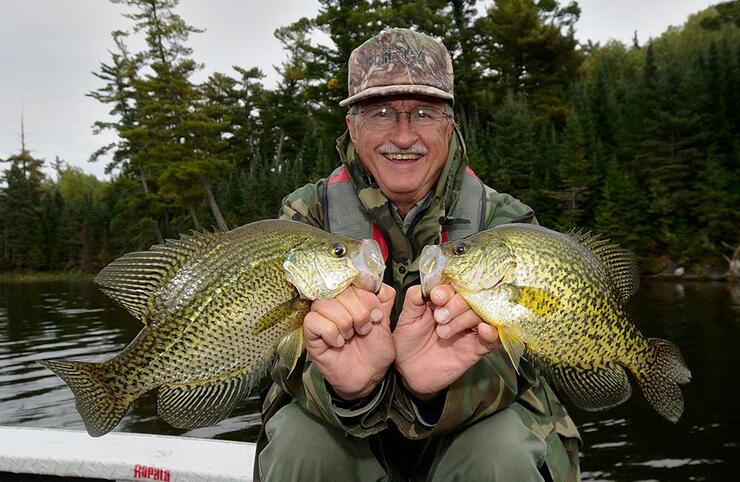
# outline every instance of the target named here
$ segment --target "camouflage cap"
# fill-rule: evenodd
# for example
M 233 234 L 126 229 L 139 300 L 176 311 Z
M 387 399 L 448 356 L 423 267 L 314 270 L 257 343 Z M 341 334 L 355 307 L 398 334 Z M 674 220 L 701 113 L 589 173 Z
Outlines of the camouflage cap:
M 422 94 L 454 101 L 453 90 L 454 77 L 451 59 L 448 51 L 442 43 L 425 34 L 402 28 L 394 28 L 382 32 L 356 48 L 350 55 L 348 81 L 349 96 L 340 102 L 339 106 L 345 106 L 370 97 L 398 94 Z

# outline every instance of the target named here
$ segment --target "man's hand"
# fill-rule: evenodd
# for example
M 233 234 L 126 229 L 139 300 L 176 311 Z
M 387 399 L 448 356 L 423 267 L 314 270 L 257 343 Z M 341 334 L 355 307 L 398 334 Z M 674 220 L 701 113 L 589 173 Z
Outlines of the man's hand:
M 377 296 L 370 292 L 351 286 L 332 299 L 314 301 L 303 323 L 305 343 L 309 355 L 326 380 L 341 398 L 348 401 L 363 397 L 371 393 L 382 378 L 395 358 L 395 348 L 390 331 L 390 315 L 396 291 L 390 286 L 383 284 Z
M 484 322 L 470 308 L 461 296 L 449 285 L 440 285 L 431 290 L 430 297 L 432 303 L 426 303 L 422 298 L 420 286 L 413 286 L 408 289 L 404 302 L 404 306 L 393 334 L 396 350 L 395 366 L 406 386 L 415 397 L 428 401 L 450 385 L 485 355 L 499 345 L 497 330 Z

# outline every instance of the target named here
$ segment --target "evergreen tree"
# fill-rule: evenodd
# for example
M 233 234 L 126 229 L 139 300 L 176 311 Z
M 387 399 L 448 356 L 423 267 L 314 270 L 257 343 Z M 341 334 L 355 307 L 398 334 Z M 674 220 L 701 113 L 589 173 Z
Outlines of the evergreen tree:
M 46 264 L 43 227 L 40 221 L 42 216 L 41 205 L 43 173 L 40 169 L 43 164 L 43 160 L 35 158 L 26 150 L 24 145 L 20 153 L 5 160 L 9 165 L 2 175 L 0 193 L 0 225 L 2 225 L 2 269 L 21 270 L 42 270 Z
M 60 232 L 67 245 L 67 252 L 65 269 L 88 272 L 94 272 L 102 268 L 103 264 L 100 256 L 103 250 L 103 243 L 107 236 L 107 219 L 105 207 L 101 201 L 104 184 L 92 175 L 85 174 L 78 168 L 68 168 L 63 173 L 59 181 L 58 190 L 63 199 L 64 203 L 61 215 Z
M 586 151 L 586 143 L 580 116 L 573 110 L 568 117 L 564 133 L 562 137 L 561 158 L 557 168 L 561 188 L 555 191 L 551 195 L 562 203 L 562 214 L 556 225 L 562 230 L 566 230 L 574 227 L 586 226 L 590 224 L 589 209 L 593 186 L 593 178 L 591 174 L 591 166 Z
M 607 175 L 601 193 L 601 197 L 595 215 L 595 226 L 598 232 L 612 238 L 622 246 L 631 250 L 639 255 L 648 252 L 651 247 L 648 235 L 649 231 L 646 205 L 641 191 L 631 174 L 613 158 L 608 165 Z
M 63 233 L 64 223 L 63 225 L 64 200 L 58 185 L 60 184 L 48 182 L 42 187 L 42 191 L 40 208 L 41 214 L 42 246 L 46 255 L 46 259 L 43 268 L 50 271 L 60 271 L 66 268 L 66 258 L 68 254 L 65 243 L 65 237 Z
M 540 1 L 528 0 L 495 0 L 485 16 L 479 19 L 477 25 L 481 40 L 481 58 L 493 89 L 501 100 L 507 92 L 526 95 L 533 109 L 542 119 L 561 123 L 565 117 L 565 94 L 568 84 L 576 79 L 578 68 L 582 61 L 581 54 L 576 50 L 577 42 L 574 37 L 573 25 L 579 19 L 580 9 L 574 1 L 562 8 L 555 0 Z
M 101 88 L 86 94 L 102 103 L 111 105 L 110 115 L 115 119 L 111 121 L 95 121 L 93 133 L 97 134 L 105 130 L 113 130 L 118 136 L 118 141 L 101 147 L 91 155 L 90 161 L 94 162 L 111 153 L 112 159 L 106 166 L 106 173 L 117 171 L 123 176 L 129 176 L 138 179 L 143 197 L 152 201 L 143 204 L 144 210 L 137 209 L 135 213 L 128 213 L 133 216 L 145 218 L 135 223 L 137 227 L 146 224 L 158 243 L 163 243 L 164 239 L 159 224 L 164 205 L 151 186 L 153 181 L 151 166 L 147 166 L 136 154 L 142 150 L 146 142 L 145 136 L 131 136 L 130 132 L 135 132 L 138 127 L 137 112 L 138 108 L 136 86 L 139 80 L 139 72 L 144 66 L 144 56 L 140 54 L 130 54 L 125 43 L 128 32 L 114 31 L 112 35 L 117 51 L 111 53 L 112 60 L 110 64 L 101 63 L 100 72 L 92 74 L 106 83 Z M 126 213 L 121 213 L 125 218 Z
M 525 202 L 530 202 L 535 198 L 535 194 L 541 187 L 536 176 L 535 168 L 538 164 L 539 150 L 536 144 L 537 136 L 534 117 L 523 97 L 517 97 L 510 95 L 499 108 L 495 111 L 491 125 L 492 129 L 492 142 L 490 170 L 484 172 L 486 181 L 500 191 L 510 193 Z

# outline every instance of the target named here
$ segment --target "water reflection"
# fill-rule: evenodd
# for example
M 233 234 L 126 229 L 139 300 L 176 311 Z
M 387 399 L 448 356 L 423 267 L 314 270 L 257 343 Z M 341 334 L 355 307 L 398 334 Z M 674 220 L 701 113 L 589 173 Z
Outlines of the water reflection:
M 737 404 L 740 399 L 740 387 L 735 383 L 740 366 L 736 343 L 740 334 L 740 284 L 684 282 L 645 282 L 630 306 L 633 319 L 647 336 L 671 339 L 680 347 L 692 372 L 692 382 L 683 388 L 686 402 L 686 415 L 676 424 L 667 423 L 650 407 L 636 386 L 632 399 L 610 411 L 593 413 L 570 409 L 584 439 L 582 450 L 583 481 L 684 480 L 734 480 L 732 461 L 738 452 L 739 430 Z M 110 301 L 91 283 L 70 283 L 0 284 L 0 425 L 84 429 L 70 390 L 55 376 L 34 361 L 51 358 L 76 358 L 88 360 L 101 360 L 121 350 L 141 329 L 140 323 Z M 168 434 L 235 440 L 254 440 L 259 429 L 258 400 L 254 397 L 245 400 L 228 419 L 212 427 L 183 431 L 169 427 L 156 414 L 156 395 L 148 394 L 136 401 L 116 431 Z
M 0 424 L 10 426 L 45 427 L 83 430 L 84 425 L 75 408 L 72 393 L 60 379 L 35 362 L 44 359 L 68 358 L 101 361 L 118 352 L 133 339 L 141 328 L 140 323 L 104 296 L 93 283 L 85 282 L 68 283 L 36 283 L 22 284 L 0 283 Z M 242 402 L 231 417 L 212 427 L 188 431 L 172 428 L 156 416 L 156 397 L 152 394 L 147 394 L 135 403 L 116 431 L 150 433 L 236 440 L 254 440 L 259 429 L 258 400 L 254 396 Z
M 727 284 L 727 288 L 732 302 L 732 308 L 734 312 L 737 316 L 734 318 L 738 321 L 740 321 L 740 279 L 736 282 Z

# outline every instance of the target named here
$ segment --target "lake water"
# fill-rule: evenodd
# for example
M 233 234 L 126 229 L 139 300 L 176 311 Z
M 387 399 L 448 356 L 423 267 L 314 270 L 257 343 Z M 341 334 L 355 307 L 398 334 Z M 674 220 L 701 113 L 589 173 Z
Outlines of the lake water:
M 740 368 L 740 284 L 646 281 L 630 305 L 634 320 L 646 335 L 668 338 L 680 347 L 692 372 L 693 380 L 684 390 L 687 411 L 676 425 L 664 421 L 646 402 L 636 386 L 632 399 L 620 407 L 605 412 L 591 413 L 570 409 L 583 437 L 582 468 L 584 481 L 660 481 L 737 480 L 734 464 L 740 454 L 740 387 L 738 383 Z M 34 361 L 43 359 L 70 358 L 100 361 L 121 350 L 140 331 L 139 323 L 107 298 L 90 282 L 0 284 L 0 425 L 73 429 L 85 429 L 76 411 L 71 392 L 61 380 Z M 144 396 L 118 426 L 116 431 L 165 434 L 247 441 L 255 441 L 259 428 L 258 401 L 253 397 L 244 401 L 230 417 L 213 427 L 187 431 L 172 428 L 157 418 L 153 396 Z

